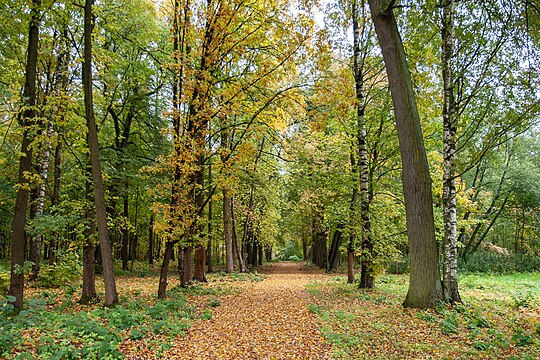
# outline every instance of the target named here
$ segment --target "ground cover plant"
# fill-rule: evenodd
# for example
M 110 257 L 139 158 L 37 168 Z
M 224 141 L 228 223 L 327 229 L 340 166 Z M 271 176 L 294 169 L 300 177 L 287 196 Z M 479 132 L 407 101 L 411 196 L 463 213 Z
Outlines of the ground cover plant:
M 264 276 L 253 274 L 235 274 L 228 276 L 222 273 L 209 274 L 210 284 L 195 284 L 188 288 L 179 288 L 177 278 L 170 279 L 171 287 L 167 299 L 155 300 L 157 274 L 136 270 L 118 277 L 118 285 L 122 292 L 119 305 L 110 308 L 104 307 L 99 300 L 94 304 L 82 305 L 77 302 L 80 294 L 79 284 L 69 284 L 63 287 L 51 288 L 38 287 L 38 283 L 28 289 L 28 300 L 23 311 L 16 315 L 11 314 L 13 309 L 9 297 L 3 298 L 0 304 L 0 358 L 11 359 L 118 359 L 127 355 L 137 357 L 150 355 L 158 357 L 172 345 L 175 338 L 184 336 L 185 332 L 196 319 L 211 320 L 213 309 L 221 305 L 223 298 L 240 292 L 251 283 L 263 280 Z M 103 292 L 103 285 L 101 281 L 97 284 Z
M 428 358 L 482 358 L 505 359 L 536 359 L 540 351 L 540 273 L 526 274 L 498 275 L 465 275 L 461 277 L 461 292 L 464 303 L 452 307 L 442 303 L 437 308 L 425 310 L 405 309 L 401 305 L 407 289 L 407 278 L 402 275 L 385 275 L 378 280 L 376 291 L 361 291 L 354 285 L 346 283 L 346 278 L 338 276 L 327 282 L 315 282 L 308 285 L 308 290 L 314 297 L 314 302 L 308 305 L 308 310 L 316 315 L 321 323 L 321 332 L 334 351 L 334 358 L 343 359 L 356 358 L 377 359 Z

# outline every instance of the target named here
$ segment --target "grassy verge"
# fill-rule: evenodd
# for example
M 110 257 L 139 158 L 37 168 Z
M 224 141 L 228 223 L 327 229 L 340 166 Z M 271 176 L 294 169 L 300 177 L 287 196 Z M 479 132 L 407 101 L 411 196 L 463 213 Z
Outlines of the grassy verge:
M 197 284 L 185 289 L 178 286 L 174 277 L 169 280 L 170 288 L 167 299 L 156 300 L 158 276 L 142 276 L 135 272 L 118 277 L 117 282 L 120 298 L 120 304 L 111 308 L 104 308 L 100 299 L 96 304 L 84 305 L 77 303 L 80 293 L 80 285 L 71 285 L 56 289 L 28 288 L 25 309 L 16 316 L 11 315 L 11 306 L 8 298 L 0 299 L 0 358 L 11 359 L 118 359 L 127 355 L 142 358 L 148 355 L 159 356 L 173 344 L 175 337 L 183 336 L 193 321 L 210 319 L 214 308 L 220 305 L 223 297 L 240 292 L 254 281 L 261 281 L 262 277 L 249 274 L 209 274 L 209 284 Z M 102 284 L 98 282 L 98 288 L 102 288 Z
M 437 309 L 427 310 L 403 309 L 401 305 L 407 290 L 408 278 L 403 275 L 389 275 L 379 278 L 376 292 L 366 292 L 346 283 L 346 277 L 336 277 L 329 281 L 310 284 L 307 289 L 314 297 L 314 301 L 307 309 L 316 315 L 321 323 L 321 330 L 327 342 L 333 346 L 334 358 L 343 359 L 468 358 L 513 359 L 536 359 L 540 353 L 540 274 L 515 274 L 501 276 L 467 275 L 461 277 L 461 292 L 464 303 L 451 307 L 441 304 Z

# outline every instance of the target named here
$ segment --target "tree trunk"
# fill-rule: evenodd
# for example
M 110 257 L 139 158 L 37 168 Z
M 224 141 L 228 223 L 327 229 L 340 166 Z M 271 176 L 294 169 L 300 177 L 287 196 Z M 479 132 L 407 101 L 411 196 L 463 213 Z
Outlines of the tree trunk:
M 231 198 L 228 194 L 228 190 L 223 189 L 223 228 L 225 240 L 225 271 L 228 273 L 232 273 L 234 270 L 234 256 L 232 242 L 232 235 L 230 223 L 231 223 Z
M 359 288 L 373 289 L 375 284 L 373 273 L 373 244 L 371 240 L 370 202 L 369 191 L 369 170 L 367 144 L 367 135 L 365 111 L 366 106 L 363 86 L 364 84 L 364 58 L 361 52 L 361 42 L 363 39 L 365 29 L 366 17 L 363 5 L 358 10 L 357 1 L 353 0 L 352 7 L 353 29 L 354 76 L 355 80 L 356 110 L 356 137 L 358 162 L 357 169 L 358 173 L 359 189 L 358 193 L 360 202 L 361 235 L 362 261 Z M 360 27 L 359 20 L 359 11 L 362 11 L 364 24 Z
M 327 271 L 330 272 L 336 271 L 340 254 L 339 248 L 341 247 L 343 236 L 342 230 L 343 226 L 340 224 L 335 230 L 333 235 L 329 253 L 328 260 L 328 266 Z
M 30 11 L 31 19 L 30 19 L 25 72 L 25 81 L 23 93 L 24 110 L 19 115 L 19 124 L 24 128 L 21 146 L 21 156 L 19 162 L 18 183 L 12 226 L 11 265 L 9 295 L 15 297 L 13 305 L 16 309 L 22 309 L 24 292 L 24 275 L 22 271 L 24 264 L 26 215 L 28 206 L 29 188 L 29 180 L 27 176 L 32 170 L 32 150 L 31 146 L 33 129 L 30 128 L 35 125 L 36 111 L 36 87 L 40 13 L 39 9 L 41 5 L 41 0 L 33 0 Z
M 206 275 L 206 251 L 204 245 L 200 245 L 195 249 L 194 264 L 194 271 L 193 278 L 200 282 L 207 282 Z
M 149 265 L 153 266 L 154 258 L 153 250 L 154 240 L 154 233 L 153 228 L 154 218 L 153 213 L 150 217 L 149 223 L 148 238 L 148 259 Z
M 86 210 L 85 217 L 88 223 L 88 227 L 86 230 L 86 242 L 83 247 L 83 258 L 82 291 L 80 303 L 84 304 L 88 304 L 94 301 L 97 297 L 95 285 L 95 254 L 94 237 L 96 229 L 95 214 L 93 203 L 91 180 L 89 177 L 86 181 Z M 87 172 L 90 177 L 91 174 L 91 170 L 88 166 Z
M 166 293 L 169 267 L 171 256 L 174 250 L 174 241 L 167 241 L 166 244 L 165 251 L 160 272 L 160 277 L 158 289 L 158 299 L 163 299 L 166 297 Z
M 49 122 L 46 133 L 45 148 L 43 152 L 43 156 L 41 160 L 39 178 L 40 176 L 40 182 L 37 189 L 37 196 L 35 200 L 35 218 L 38 218 L 44 214 L 46 190 L 49 170 L 51 147 L 50 139 L 53 134 L 53 126 L 52 122 Z M 40 270 L 42 255 L 43 235 L 39 234 L 32 238 L 32 241 L 30 257 L 30 261 L 32 261 L 32 267 L 30 279 L 34 280 L 37 279 Z
M 445 301 L 450 303 L 461 302 L 458 287 L 457 262 L 458 249 L 457 236 L 457 218 L 456 187 L 455 183 L 456 173 L 455 161 L 457 112 L 454 96 L 454 81 L 452 68 L 453 64 L 455 43 L 455 32 L 454 27 L 455 5 L 454 0 L 443 0 L 442 5 L 443 9 L 442 26 L 442 69 L 444 92 L 444 96 L 442 113 L 444 134 L 443 139 L 444 168 L 443 175 L 443 192 L 442 197 L 444 228 L 443 273 L 443 294 Z
M 232 238 L 234 246 L 236 249 L 236 256 L 237 256 L 240 269 L 240 272 L 244 273 L 248 271 L 247 270 L 243 256 L 242 245 L 241 247 L 238 243 L 238 238 L 237 225 L 236 214 L 234 208 L 234 200 L 235 199 L 231 198 L 231 206 L 232 230 Z
M 355 253 L 353 249 L 348 248 L 347 255 L 347 269 L 348 269 L 347 273 L 348 277 L 348 281 L 346 281 L 350 284 L 354 284 L 355 280 L 355 273 L 354 269 L 355 259 Z
M 410 282 L 408 292 L 403 305 L 407 307 L 423 308 L 434 307 L 442 300 L 442 286 L 439 274 L 438 258 L 433 216 L 431 182 L 418 111 L 414 92 L 409 72 L 407 61 L 392 8 L 395 2 L 386 3 L 380 0 L 369 0 L 370 8 L 379 43 L 381 47 L 391 92 L 400 147 L 403 171 L 402 176 L 409 244 L 410 266 Z
M 193 249 L 190 245 L 184 249 L 184 258 L 182 264 L 183 262 L 183 270 L 181 280 L 181 286 L 184 287 L 192 283 L 193 277 Z
M 213 272 L 213 258 L 212 254 L 213 240 L 213 202 L 211 197 L 208 203 L 208 237 L 206 253 L 206 260 L 208 274 L 209 273 Z M 212 167 L 213 166 L 209 165 L 209 183 L 212 184 Z
M 53 189 L 53 196 L 51 206 L 55 212 L 59 204 L 60 198 L 60 186 L 61 164 L 62 148 L 62 144 L 61 140 L 59 140 L 55 150 L 54 170 Z M 49 249 L 48 256 L 49 264 L 53 264 L 56 263 L 56 254 L 58 245 L 56 240 L 56 236 L 53 236 L 49 244 Z
M 94 114 L 92 88 L 92 35 L 94 18 L 92 12 L 93 0 L 86 0 L 84 8 L 84 42 L 83 81 L 85 109 L 88 131 L 88 140 L 90 151 L 90 160 L 92 171 L 95 204 L 102 262 L 105 286 L 105 306 L 110 306 L 118 302 L 118 297 L 116 289 L 114 265 L 109 237 L 107 221 L 106 206 L 100 162 L 98 134 Z
M 123 212 L 124 222 L 125 222 L 122 230 L 122 248 L 121 252 L 122 260 L 122 270 L 128 270 L 129 252 L 129 230 L 128 226 L 129 212 L 129 204 L 127 192 L 126 188 L 126 193 L 124 199 L 123 208 L 124 208 Z

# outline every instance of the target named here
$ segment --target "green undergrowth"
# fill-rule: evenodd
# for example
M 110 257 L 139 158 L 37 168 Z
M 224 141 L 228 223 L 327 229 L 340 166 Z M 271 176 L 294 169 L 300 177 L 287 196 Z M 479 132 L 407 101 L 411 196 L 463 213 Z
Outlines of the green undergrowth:
M 533 273 L 498 276 L 490 275 L 467 275 L 460 278 L 460 290 L 464 303 L 451 306 L 442 303 L 435 309 L 422 310 L 404 309 L 401 304 L 407 292 L 408 278 L 402 275 L 384 275 L 377 280 L 376 291 L 359 290 L 355 285 L 347 284 L 345 277 L 335 277 L 326 282 L 310 283 L 306 289 L 315 298 L 308 306 L 307 310 L 318 318 L 321 328 L 321 333 L 334 350 L 334 358 L 345 359 L 455 358 L 536 359 L 540 351 L 540 274 Z
M 129 292 L 120 293 L 120 301 L 118 305 L 108 308 L 102 306 L 102 299 L 93 304 L 83 305 L 77 302 L 80 292 L 80 286 L 71 284 L 62 288 L 50 289 L 33 289 L 32 295 L 27 297 L 24 308 L 18 315 L 13 314 L 12 297 L 0 297 L 0 359 L 116 359 L 124 357 L 126 351 L 137 357 L 138 350 L 160 356 L 174 343 L 174 338 L 183 336 L 193 321 L 200 319 L 207 320 L 211 319 L 213 309 L 221 305 L 220 296 L 242 292 L 242 284 L 261 280 L 265 277 L 255 274 L 241 274 L 227 275 L 218 273 L 209 275 L 209 284 L 196 284 L 186 288 L 174 287 L 168 290 L 166 299 L 157 300 L 143 287 L 158 283 L 159 277 L 148 278 L 143 282 L 130 276 L 119 277 L 117 281 L 119 288 L 131 288 Z

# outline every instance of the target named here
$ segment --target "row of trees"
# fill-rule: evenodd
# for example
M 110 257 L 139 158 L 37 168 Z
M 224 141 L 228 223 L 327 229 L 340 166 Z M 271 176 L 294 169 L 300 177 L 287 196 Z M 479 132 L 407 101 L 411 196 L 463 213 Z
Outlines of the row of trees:
M 106 305 L 117 301 L 114 279 L 114 256 L 128 269 L 130 259 L 162 260 L 158 297 L 166 296 L 169 263 L 176 260 L 182 285 L 206 280 L 206 272 L 221 258 L 226 272 L 244 271 L 271 258 L 276 246 L 297 245 L 319 266 L 334 270 L 346 252 L 350 283 L 355 281 L 354 266 L 359 261 L 359 286 L 372 289 L 385 263 L 406 252 L 411 258 L 411 283 L 405 306 L 428 307 L 443 299 L 450 302 L 460 301 L 457 280 L 457 253 L 468 256 L 488 240 L 520 252 L 537 252 L 538 165 L 534 162 L 538 113 L 538 4 L 528 1 L 512 6 L 497 2 L 408 2 L 405 7 L 392 2 L 344 0 L 324 4 L 324 25 L 314 21 L 323 4 L 274 0 L 263 1 L 179 0 L 159 2 L 114 0 L 108 3 L 10 0 L 0 15 L 4 24 L 0 53 L 2 105 L 2 247 L 0 255 L 12 257 L 10 294 L 16 297 L 15 307 L 22 308 L 25 258 L 33 263 L 30 278 L 38 278 L 43 257 L 52 265 L 64 251 L 84 251 L 83 300 L 95 299 L 94 258 L 106 279 Z M 443 278 L 439 275 L 439 248 L 442 254 Z

